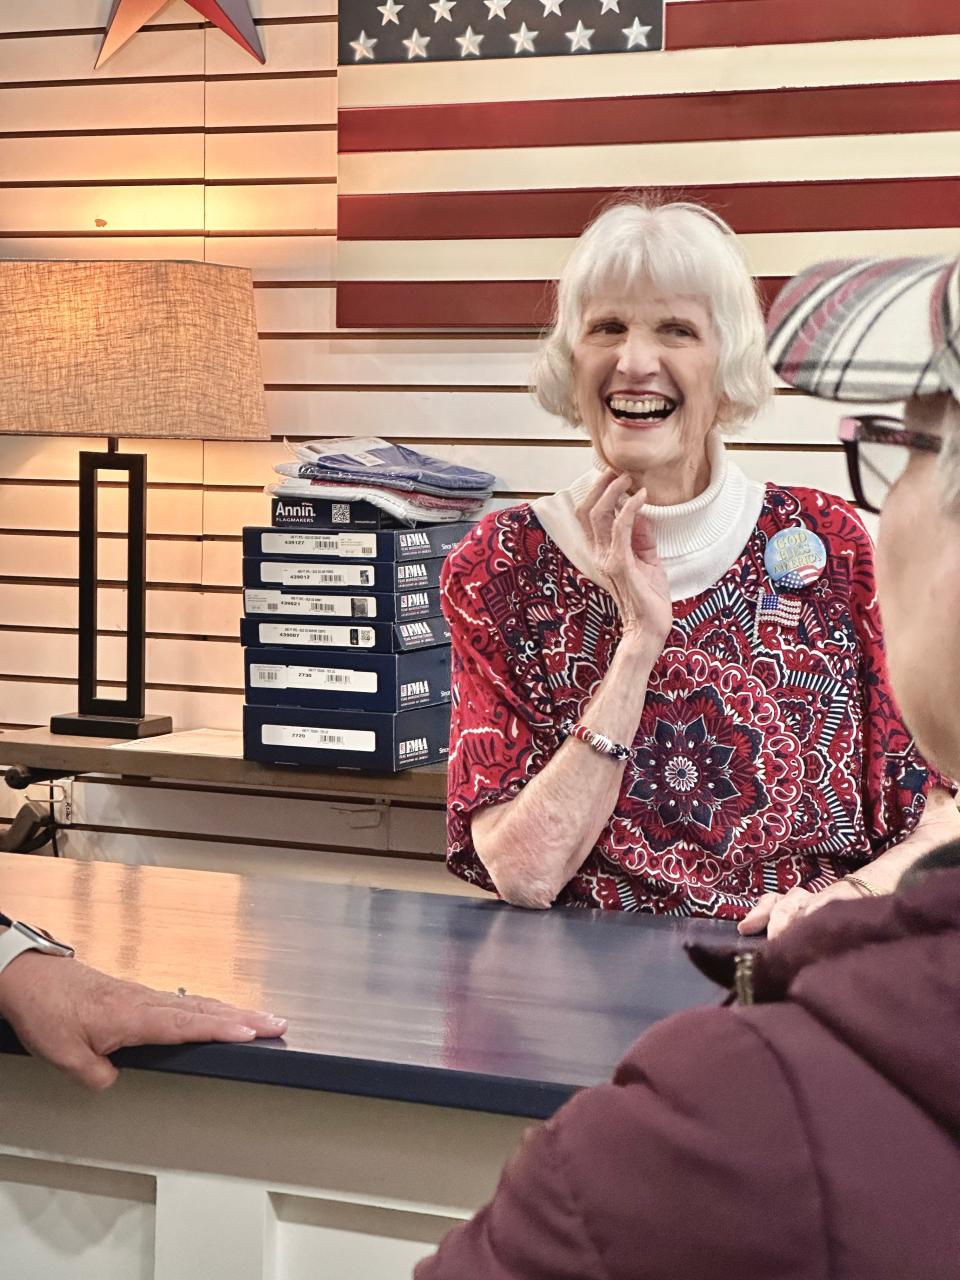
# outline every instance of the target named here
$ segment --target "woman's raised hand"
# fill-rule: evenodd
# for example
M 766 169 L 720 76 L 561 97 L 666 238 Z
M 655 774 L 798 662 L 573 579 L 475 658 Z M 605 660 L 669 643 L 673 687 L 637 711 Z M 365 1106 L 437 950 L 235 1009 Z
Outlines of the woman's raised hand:
M 624 635 L 641 637 L 659 653 L 672 625 L 672 608 L 666 574 L 658 557 L 653 529 L 641 510 L 646 500 L 646 489 L 642 488 L 618 505 L 630 489 L 631 477 L 608 468 L 599 477 L 576 510 L 577 518 L 589 542 L 595 562 L 606 579 L 621 616 Z

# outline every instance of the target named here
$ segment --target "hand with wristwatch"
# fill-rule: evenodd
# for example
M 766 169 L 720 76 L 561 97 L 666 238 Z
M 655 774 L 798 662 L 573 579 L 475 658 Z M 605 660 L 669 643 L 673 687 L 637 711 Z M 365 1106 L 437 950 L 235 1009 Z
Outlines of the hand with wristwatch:
M 77 961 L 73 948 L 41 929 L 0 913 L 0 1016 L 10 1024 L 27 1051 L 50 1062 L 81 1083 L 95 1089 L 107 1088 L 119 1074 L 108 1056 L 121 1047 L 145 1044 L 177 1044 L 206 1041 L 241 1042 L 284 1035 L 287 1020 L 266 1013 L 241 1009 L 178 989 L 177 993 L 163 992 L 110 976 Z

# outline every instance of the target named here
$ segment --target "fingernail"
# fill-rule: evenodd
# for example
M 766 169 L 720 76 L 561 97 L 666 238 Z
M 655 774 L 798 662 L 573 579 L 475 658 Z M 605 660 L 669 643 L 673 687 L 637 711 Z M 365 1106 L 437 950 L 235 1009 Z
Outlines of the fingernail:
M 275 1015 L 265 1015 L 265 1020 L 269 1025 L 277 1027 L 284 1027 L 288 1024 L 286 1019 Z
M 256 1030 L 250 1027 L 243 1025 L 239 1025 L 233 1029 L 233 1033 L 239 1038 L 244 1038 L 249 1039 L 256 1038 Z

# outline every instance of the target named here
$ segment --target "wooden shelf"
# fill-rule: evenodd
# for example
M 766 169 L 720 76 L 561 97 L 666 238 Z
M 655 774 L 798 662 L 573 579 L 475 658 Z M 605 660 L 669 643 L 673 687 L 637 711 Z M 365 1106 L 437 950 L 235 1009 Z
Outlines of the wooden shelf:
M 414 768 L 398 774 L 384 775 L 341 770 L 318 771 L 293 767 L 264 765 L 239 757 L 241 734 L 232 735 L 236 748 L 235 754 L 209 755 L 162 749 L 163 738 L 141 740 L 139 745 L 123 740 L 52 734 L 48 729 L 11 730 L 0 734 L 0 760 L 4 769 L 14 764 L 45 771 L 62 771 L 63 776 L 92 773 L 278 790 L 303 789 L 339 796 L 372 796 L 376 798 L 427 803 L 446 803 L 446 767 L 441 765 Z

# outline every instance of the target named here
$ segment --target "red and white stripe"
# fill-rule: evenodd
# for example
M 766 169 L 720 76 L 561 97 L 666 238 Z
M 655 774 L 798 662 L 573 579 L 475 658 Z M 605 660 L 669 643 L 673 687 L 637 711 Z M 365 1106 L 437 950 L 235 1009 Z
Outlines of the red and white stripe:
M 956 0 L 916 0 L 888 7 L 873 0 L 672 0 L 667 7 L 665 52 L 659 53 L 346 67 L 340 69 L 339 151 L 338 324 L 342 327 L 530 327 L 548 316 L 550 289 L 574 240 L 595 211 L 622 189 L 649 189 L 710 203 L 740 232 L 753 269 L 769 296 L 787 276 L 822 258 L 958 252 L 960 246 L 960 7 Z

